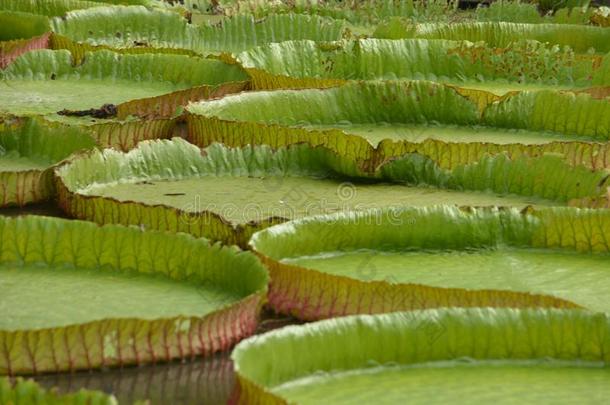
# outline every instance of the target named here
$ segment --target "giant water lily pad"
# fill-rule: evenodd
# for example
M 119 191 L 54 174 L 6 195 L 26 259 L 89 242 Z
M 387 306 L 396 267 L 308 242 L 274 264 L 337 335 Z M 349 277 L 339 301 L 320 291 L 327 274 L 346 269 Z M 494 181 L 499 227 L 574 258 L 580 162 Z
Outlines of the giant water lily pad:
M 556 157 L 512 160 L 505 155 L 484 159 L 472 165 L 463 165 L 452 171 L 439 168 L 431 161 L 417 154 L 409 154 L 369 172 L 359 169 L 351 158 L 339 155 L 325 148 L 296 145 L 274 151 L 267 146 L 231 148 L 216 144 L 202 150 L 179 138 L 169 141 L 147 141 L 125 154 L 113 150 L 97 151 L 75 158 L 56 170 L 59 203 L 69 215 L 102 223 L 139 224 L 156 229 L 187 232 L 217 240 L 245 245 L 252 232 L 272 224 L 315 214 L 389 206 L 447 204 L 483 206 L 494 205 L 523 207 L 527 205 L 562 205 L 588 197 L 601 198 L 607 176 L 605 172 L 595 172 L 582 168 L 571 168 Z
M 375 33 L 375 37 L 392 39 L 409 38 L 464 40 L 473 42 L 482 41 L 493 47 L 505 47 L 516 41 L 525 40 L 533 40 L 561 46 L 568 46 L 578 53 L 586 53 L 592 50 L 598 53 L 603 54 L 610 51 L 610 32 L 602 27 L 587 26 L 574 24 L 536 24 L 501 22 L 432 23 L 415 25 L 395 19 L 380 25 Z
M 334 319 L 275 331 L 241 343 L 233 353 L 239 385 L 235 403 L 310 404 L 322 403 L 347 404 L 358 402 L 386 404 L 401 402 L 406 398 L 413 404 L 439 404 L 454 402 L 513 404 L 522 403 L 600 403 L 610 394 L 609 353 L 610 322 L 608 315 L 576 310 L 529 309 L 525 310 L 480 308 L 474 309 L 443 309 L 376 315 L 365 315 Z
M 602 56 L 576 56 L 572 50 L 533 41 L 518 41 L 504 48 L 495 48 L 483 43 L 474 44 L 466 41 L 415 39 L 394 40 L 372 39 L 327 43 L 318 43 L 311 41 L 289 41 L 264 45 L 238 54 L 236 58 L 252 77 L 255 88 L 262 89 L 318 87 L 327 87 L 349 80 L 425 79 L 454 84 L 458 86 L 486 90 L 499 96 L 510 91 L 540 89 L 575 89 L 596 86 L 610 86 L 610 64 L 601 64 Z
M 133 48 L 172 49 L 182 49 L 205 55 L 213 53 L 230 52 L 237 52 L 271 42 L 281 42 L 287 40 L 307 39 L 321 41 L 333 41 L 341 38 L 344 24 L 340 21 L 317 16 L 297 15 L 286 14 L 269 16 L 261 20 L 257 20 L 252 16 L 241 15 L 221 22 L 217 25 L 205 24 L 197 27 L 176 13 L 164 10 L 152 10 L 139 6 L 122 7 L 115 6 L 79 10 L 68 13 L 65 18 L 56 18 L 53 22 L 53 29 L 56 34 L 70 41 L 60 40 L 59 45 L 73 51 L 83 46 L 99 46 L 128 51 Z
M 83 131 L 75 128 L 62 128 L 40 125 L 37 121 L 29 120 L 24 122 L 6 123 L 0 125 L 0 207 L 15 205 L 21 206 L 30 203 L 48 200 L 54 193 L 52 168 L 75 151 L 90 149 L 96 146 L 93 138 Z
M 80 111 L 99 108 L 106 104 L 114 106 L 115 113 L 100 114 L 102 118 L 115 116 L 122 119 L 130 115 L 147 116 L 171 116 L 178 107 L 191 101 L 244 88 L 246 77 L 239 67 L 227 65 L 219 61 L 160 54 L 122 55 L 106 51 L 90 53 L 82 65 L 73 66 L 70 52 L 43 50 L 26 53 L 1 72 L 0 112 L 22 115 L 33 114 L 54 114 L 65 110 Z
M 107 51 L 87 53 L 83 65 L 73 66 L 74 60 L 68 51 L 41 50 L 27 53 L 18 58 L 6 69 L 0 72 L 0 114 L 29 115 L 42 115 L 45 120 L 82 128 L 93 135 L 100 146 L 110 146 L 127 150 L 143 139 L 170 138 L 175 124 L 173 117 L 189 102 L 243 90 L 248 85 L 247 76 L 239 67 L 225 64 L 217 60 L 210 60 L 177 55 L 153 54 L 121 55 Z
M 450 86 L 427 82 L 357 82 L 335 88 L 254 92 L 240 94 L 206 102 L 188 105 L 189 141 L 204 147 L 216 141 L 233 146 L 266 144 L 277 147 L 303 142 L 327 147 L 343 155 L 348 155 L 366 167 L 378 165 L 391 158 L 414 152 L 428 156 L 442 167 L 449 168 L 478 161 L 485 156 L 505 152 L 513 156 L 539 156 L 550 153 L 565 157 L 570 164 L 596 168 L 608 167 L 607 143 L 600 143 L 610 138 L 610 104 L 604 100 L 597 100 L 586 94 L 559 93 L 550 91 L 524 92 L 494 102 L 480 103 L 488 94 L 457 89 Z
M 3 315 L 0 324 L 0 374 L 38 373 L 165 361 L 224 350 L 240 339 L 252 333 L 256 327 L 260 303 L 266 291 L 267 273 L 253 255 L 185 235 L 173 235 L 117 226 L 100 227 L 91 223 L 39 217 L 23 217 L 15 219 L 0 218 L 2 253 L 0 260 L 0 305 Z
M 65 15 L 68 11 L 105 6 L 109 4 L 138 5 L 158 5 L 163 4 L 156 0 L 46 0 L 42 1 L 38 0 L 22 0 L 18 1 L 8 0 L 0 0 L 0 10 L 4 10 L 24 12 L 50 17 L 55 16 L 60 17 Z
M 557 208 L 521 213 L 515 210 L 463 210 L 445 207 L 380 210 L 361 213 L 347 213 L 290 222 L 256 233 L 249 243 L 269 267 L 272 280 L 269 295 L 270 304 L 275 310 L 307 319 L 317 319 L 346 314 L 387 312 L 448 306 L 537 306 L 582 307 L 599 311 L 610 311 L 609 291 L 610 253 L 607 237 L 610 226 L 610 213 L 606 210 L 584 210 L 572 208 Z

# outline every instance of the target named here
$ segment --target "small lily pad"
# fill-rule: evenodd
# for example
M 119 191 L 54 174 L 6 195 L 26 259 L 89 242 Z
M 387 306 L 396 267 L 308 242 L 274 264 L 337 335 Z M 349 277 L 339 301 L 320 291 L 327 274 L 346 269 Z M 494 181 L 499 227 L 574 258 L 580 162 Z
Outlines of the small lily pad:
M 274 15 L 258 20 L 250 15 L 241 15 L 221 21 L 218 25 L 206 24 L 198 26 L 192 24 L 175 12 L 157 9 L 151 10 L 141 6 L 113 6 L 111 7 L 98 7 L 70 12 L 63 18 L 54 18 L 53 23 L 53 31 L 60 36 L 69 40 L 73 44 L 66 44 L 68 49 L 77 48 L 82 44 L 92 46 L 100 46 L 127 51 L 134 48 L 144 48 L 170 50 L 175 49 L 189 50 L 201 55 L 238 52 L 263 44 L 288 40 L 306 39 L 322 41 L 333 41 L 341 38 L 344 27 L 344 22 L 314 15 L 284 14 Z
M 499 48 L 508 46 L 513 42 L 521 40 L 534 40 L 560 46 L 568 46 L 578 53 L 586 53 L 592 49 L 599 54 L 604 54 L 610 51 L 610 32 L 601 27 L 567 24 L 535 24 L 504 22 L 495 22 L 427 23 L 415 25 L 395 19 L 381 23 L 374 35 L 377 38 L 388 38 L 392 39 L 407 38 L 466 40 L 473 42 L 484 41 L 490 46 Z
M 355 82 L 335 88 L 250 92 L 188 105 L 189 141 L 203 147 L 217 141 L 232 146 L 265 144 L 276 148 L 296 143 L 308 143 L 315 146 L 322 145 L 344 155 L 348 154 L 364 166 L 376 166 L 407 153 L 420 153 L 439 163 L 441 167 L 452 168 L 457 165 L 479 161 L 483 157 L 505 152 L 512 156 L 540 156 L 550 154 L 563 157 L 570 164 L 596 169 L 610 167 L 606 140 L 610 139 L 610 103 L 584 94 L 579 95 L 549 91 L 522 92 L 494 101 L 478 102 L 489 93 L 472 91 L 464 92 L 458 88 L 431 82 L 378 81 L 374 82 Z
M 597 87 L 607 88 L 610 84 L 608 77 L 609 66 L 600 62 L 609 58 L 596 55 L 577 55 L 572 50 L 534 41 L 518 41 L 497 49 L 488 43 L 434 39 L 415 39 L 399 40 L 365 39 L 327 43 L 308 41 L 289 41 L 264 45 L 238 54 L 235 59 L 252 75 L 254 88 L 260 89 L 326 87 L 353 80 L 427 80 L 451 84 L 464 88 L 484 90 L 498 97 L 515 91 L 549 89 L 554 90 L 575 90 Z
M 237 86 L 236 91 L 243 89 L 247 79 L 245 73 L 238 66 L 230 66 L 216 60 L 209 60 L 178 55 L 149 54 L 135 55 L 121 55 L 107 51 L 96 52 L 88 54 L 83 65 L 73 66 L 70 52 L 41 50 L 27 53 L 15 60 L 8 68 L 1 72 L 0 112 L 18 115 L 54 115 L 61 111 L 82 111 L 101 108 L 105 104 L 116 106 L 116 118 L 124 119 L 131 115 L 146 117 L 171 117 L 179 107 L 190 101 L 202 99 L 218 92 L 225 93 L 222 85 Z

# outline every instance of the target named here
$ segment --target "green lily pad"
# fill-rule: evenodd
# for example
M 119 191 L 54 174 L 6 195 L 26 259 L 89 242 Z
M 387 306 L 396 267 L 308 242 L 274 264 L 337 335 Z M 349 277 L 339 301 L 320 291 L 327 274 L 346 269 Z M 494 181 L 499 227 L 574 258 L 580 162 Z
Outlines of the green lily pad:
M 233 244 L 245 245 L 252 232 L 275 223 L 317 214 L 391 206 L 449 204 L 483 206 L 494 205 L 524 207 L 528 205 L 559 205 L 588 198 L 600 198 L 607 176 L 603 171 L 595 172 L 582 168 L 571 168 L 559 159 L 551 156 L 534 160 L 520 159 L 512 160 L 504 155 L 486 159 L 448 171 L 437 167 L 435 163 L 417 154 L 409 154 L 369 172 L 359 169 L 351 157 L 338 155 L 327 149 L 299 145 L 273 150 L 265 146 L 230 149 L 217 143 L 203 150 L 178 138 L 171 141 L 147 141 L 127 153 L 110 150 L 97 151 L 75 158 L 56 170 L 59 204 L 68 215 L 101 223 L 139 224 L 155 229 L 185 232 Z
M 414 25 L 406 22 L 394 19 L 383 23 L 376 30 L 374 37 L 392 39 L 413 38 L 432 39 L 465 40 L 473 42 L 482 41 L 486 42 L 488 46 L 500 48 L 508 46 L 512 43 L 522 40 L 533 40 L 560 46 L 568 46 L 578 53 L 586 53 L 592 50 L 600 54 L 610 52 L 610 32 L 600 27 L 571 24 L 536 24 L 501 22 L 490 22 L 434 23 Z
M 5 70 L 0 72 L 0 114 L 11 114 L 19 116 L 41 115 L 47 121 L 69 127 L 77 127 L 90 133 L 99 145 L 128 150 L 144 139 L 169 138 L 173 133 L 176 113 L 189 102 L 243 90 L 248 84 L 246 75 L 239 67 L 218 61 L 175 55 L 150 54 L 122 55 L 106 51 L 87 53 L 85 63 L 75 67 L 70 52 L 43 50 L 28 53 L 18 58 Z
M 24 12 L 51 17 L 55 16 L 59 17 L 64 16 L 68 11 L 104 6 L 108 4 L 139 5 L 153 5 L 154 0 L 46 0 L 42 1 L 38 0 L 21 0 L 17 1 L 11 0 L 0 0 L 0 10 L 4 10 Z
M 609 86 L 608 75 L 609 67 L 600 63 L 601 56 L 576 56 L 572 50 L 533 41 L 519 41 L 502 48 L 496 48 L 484 43 L 436 39 L 405 39 L 401 40 L 359 39 L 360 40 L 329 43 L 318 43 L 311 41 L 291 41 L 269 44 L 240 53 L 236 57 L 252 77 L 254 86 L 259 89 L 321 87 L 326 87 L 349 80 L 369 80 L 424 79 L 452 84 L 462 87 L 486 90 L 498 96 L 512 91 L 540 89 L 575 89 L 596 86 Z
M 607 211 L 583 210 L 571 208 L 549 208 L 531 212 L 480 210 L 462 211 L 456 207 L 439 207 L 380 210 L 356 214 L 347 213 L 295 221 L 273 227 L 255 234 L 249 244 L 269 267 L 272 281 L 269 294 L 270 305 L 277 311 L 291 314 L 304 319 L 317 319 L 346 314 L 375 313 L 449 306 L 467 306 L 524 307 L 539 306 L 580 307 L 606 312 L 610 310 L 608 278 L 610 274 L 610 250 L 604 234 L 610 228 L 610 215 Z
M 79 44 L 86 44 L 92 46 L 104 46 L 119 50 L 126 50 L 139 47 L 158 49 L 186 49 L 202 55 L 225 52 L 237 52 L 271 42 L 281 42 L 287 40 L 307 39 L 321 41 L 333 41 L 341 38 L 344 26 L 342 21 L 317 16 L 297 15 L 273 15 L 257 21 L 253 16 L 242 15 L 221 21 L 218 25 L 205 24 L 201 26 L 192 25 L 177 13 L 165 10 L 156 9 L 152 10 L 139 6 L 122 7 L 116 6 L 87 9 L 70 12 L 65 18 L 57 18 L 53 20 L 53 32 L 74 42 L 65 46 L 71 50 Z
M 524 403 L 602 403 L 609 393 L 610 374 L 607 370 L 610 328 L 608 315 L 576 310 L 474 308 L 470 309 L 444 309 L 346 317 L 282 329 L 242 342 L 232 354 L 239 383 L 236 403 L 314 404 L 319 403 L 345 404 L 359 402 L 386 404 L 401 402 L 407 397 L 412 404 L 440 404 L 451 402 L 513 404 Z
M 0 207 L 15 205 L 22 206 L 26 204 L 48 200 L 54 195 L 53 177 L 52 168 L 61 161 L 76 151 L 91 149 L 96 146 L 94 140 L 85 132 L 75 128 L 60 128 L 41 125 L 37 121 L 29 120 L 25 122 L 12 124 L 7 123 L 0 127 Z
M 610 161 L 603 161 L 607 144 L 595 142 L 610 139 L 610 104 L 585 94 L 578 95 L 548 91 L 523 92 L 495 101 L 486 101 L 488 93 L 461 89 L 430 82 L 373 81 L 352 83 L 328 89 L 287 90 L 268 92 L 249 92 L 188 106 L 189 141 L 203 147 L 217 141 L 231 146 L 258 145 L 263 144 L 280 147 L 296 143 L 308 143 L 315 146 L 322 145 L 340 154 L 353 156 L 363 167 L 375 166 L 406 153 L 422 153 L 445 169 L 478 161 L 486 156 L 506 152 L 513 156 L 541 156 L 547 154 L 562 156 L 571 164 L 597 169 L 610 166 Z M 591 150 L 582 155 L 575 150 Z
M 234 86 L 240 82 L 243 89 L 245 75 L 237 66 L 229 66 L 219 61 L 160 54 L 124 55 L 103 51 L 88 54 L 85 62 L 79 66 L 73 67 L 70 52 L 42 50 L 27 53 L 14 61 L 7 69 L 1 72 L 0 112 L 22 115 L 37 114 L 53 114 L 65 110 L 84 110 L 100 108 L 105 104 L 116 105 L 116 116 L 122 119 L 130 115 L 149 116 L 171 116 L 182 103 L 203 98 L 220 91 L 224 94 L 223 84 Z
M 288 13 L 286 12 L 320 15 L 346 20 L 353 24 L 358 26 L 375 24 L 389 17 L 401 17 L 425 20 L 432 20 L 438 18 L 444 18 L 452 14 L 457 8 L 457 1 L 443 1 L 426 3 L 407 0 L 397 0 L 389 2 L 384 0 L 371 0 L 348 2 L 341 0 L 327 0 L 322 2 L 312 1 L 303 2 L 297 1 L 262 2 L 254 0 L 219 0 L 220 11 L 228 15 L 233 15 L 242 13 L 263 16 L 275 13 Z M 184 5 L 198 1 L 196 0 L 186 0 Z
M 0 323 L 0 374 L 51 372 L 163 361 L 211 353 L 226 349 L 240 339 L 252 333 L 256 327 L 260 304 L 266 290 L 267 274 L 255 257 L 250 254 L 183 235 L 164 234 L 117 226 L 100 227 L 91 223 L 30 216 L 18 218 L 0 218 L 1 235 L 3 247 L 0 268 L 0 306 L 4 315 Z
M 13 383 L 6 377 L 0 377 L 0 403 L 14 405 L 29 405 L 34 404 L 57 405 L 118 405 L 115 397 L 107 395 L 99 391 L 81 390 L 75 393 L 64 394 L 60 394 L 53 390 L 46 390 L 42 388 L 33 380 L 26 380 L 19 378 Z

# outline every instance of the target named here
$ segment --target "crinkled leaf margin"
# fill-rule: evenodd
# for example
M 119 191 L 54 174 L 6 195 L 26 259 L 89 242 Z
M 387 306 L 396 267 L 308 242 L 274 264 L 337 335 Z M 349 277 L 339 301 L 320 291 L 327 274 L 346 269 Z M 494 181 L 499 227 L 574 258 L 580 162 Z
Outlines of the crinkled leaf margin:
M 149 363 L 211 354 L 229 348 L 238 341 L 254 332 L 267 288 L 267 273 L 258 260 L 251 254 L 183 234 L 179 235 L 141 230 L 137 228 L 112 225 L 101 227 L 93 223 L 31 216 L 16 218 L 0 218 L 1 262 L 17 264 L 73 265 L 85 268 L 111 267 L 118 270 L 128 269 L 146 273 L 159 273 L 175 279 L 193 283 L 210 283 L 220 288 L 231 290 L 242 298 L 201 317 L 178 317 L 148 320 L 131 318 L 105 319 L 62 327 L 27 330 L 0 330 L 0 374 L 31 374 Z
M 610 320 L 607 314 L 586 311 L 549 309 L 445 308 L 436 310 L 413 311 L 379 315 L 363 315 L 332 319 L 301 326 L 289 327 L 247 340 L 238 345 L 232 354 L 239 385 L 233 399 L 236 404 L 286 404 L 287 400 L 274 393 L 272 388 L 282 383 L 320 371 L 328 372 L 370 367 L 371 363 L 404 365 L 467 358 L 477 360 L 498 360 L 510 365 L 514 361 L 551 359 L 570 362 L 593 362 L 602 366 L 610 363 Z
M 499 290 L 474 290 L 433 287 L 423 285 L 395 283 L 388 281 L 364 281 L 353 278 L 333 275 L 300 266 L 283 263 L 281 258 L 315 254 L 325 250 L 324 243 L 337 235 L 350 235 L 341 247 L 347 249 L 370 248 L 376 244 L 383 243 L 384 248 L 441 248 L 452 249 L 486 247 L 501 245 L 550 249 L 564 249 L 586 253 L 610 253 L 610 212 L 603 210 L 568 208 L 555 208 L 518 211 L 513 209 L 462 208 L 447 206 L 425 208 L 399 208 L 313 217 L 289 222 L 255 233 L 249 243 L 251 249 L 257 253 L 270 272 L 269 304 L 274 310 L 307 320 L 314 320 L 360 313 L 377 313 L 443 307 L 546 307 L 575 308 L 578 304 L 550 296 Z

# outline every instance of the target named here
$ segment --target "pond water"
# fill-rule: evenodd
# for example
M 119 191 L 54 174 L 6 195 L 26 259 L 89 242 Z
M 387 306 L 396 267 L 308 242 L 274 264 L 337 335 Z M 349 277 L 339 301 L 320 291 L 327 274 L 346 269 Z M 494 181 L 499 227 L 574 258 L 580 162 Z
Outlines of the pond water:
M 233 389 L 235 380 L 231 361 L 227 352 L 213 357 L 184 362 L 98 371 L 47 375 L 35 377 L 36 381 L 46 388 L 56 387 L 61 392 L 73 392 L 83 388 L 102 391 L 114 394 L 117 398 L 120 404 L 131 404 L 138 400 L 148 399 L 151 405 L 171 404 L 176 405 L 213 404 L 226 404 Z

